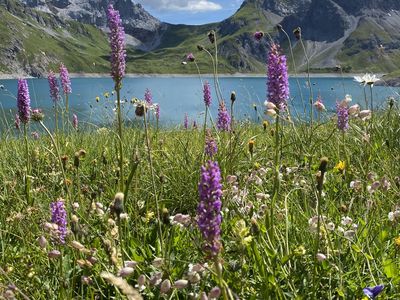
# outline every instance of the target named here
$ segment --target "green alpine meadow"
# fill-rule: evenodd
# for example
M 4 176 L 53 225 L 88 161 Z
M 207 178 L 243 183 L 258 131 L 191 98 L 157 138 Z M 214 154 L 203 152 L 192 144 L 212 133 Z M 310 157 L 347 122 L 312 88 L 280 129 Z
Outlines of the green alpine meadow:
M 400 6 L 397 0 L 305 0 L 183 1 L 79 0 L 0 0 L 0 230 L 0 299 L 66 299 L 191 299 L 195 300 L 278 299 L 400 299 L 400 113 L 398 89 Z M 186 75 L 197 79 L 200 92 L 193 90 L 194 98 L 184 94 L 178 96 L 189 99 L 180 103 L 150 79 L 161 75 L 173 79 L 168 89 L 181 91 Z M 241 74 L 240 81 L 249 95 L 225 88 L 233 74 Z M 265 78 L 265 87 L 256 104 L 253 94 L 255 76 Z M 137 80 L 139 74 L 147 80 L 145 92 L 127 82 Z M 77 78 L 95 77 L 91 86 L 83 86 Z M 110 91 L 99 89 L 100 80 L 113 84 Z M 349 83 L 360 90 L 356 97 L 348 93 Z M 46 83 L 47 101 L 42 96 L 43 79 Z M 84 88 L 97 96 L 88 100 Z M 207 23 L 212 16 L 223 21 Z M 200 19 L 200 24 L 180 24 Z M 226 18 L 223 11 L 234 12 Z M 90 106 L 90 115 L 82 114 Z M 161 21 L 154 14 L 170 21 Z

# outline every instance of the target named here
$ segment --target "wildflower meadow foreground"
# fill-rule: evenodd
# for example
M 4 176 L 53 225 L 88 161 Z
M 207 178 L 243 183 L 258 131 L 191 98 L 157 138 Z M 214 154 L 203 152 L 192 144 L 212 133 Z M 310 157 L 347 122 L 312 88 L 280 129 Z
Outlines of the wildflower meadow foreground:
M 56 72 L 48 72 L 50 95 L 54 102 L 54 114 L 45 115 L 40 108 L 32 107 L 27 81 L 20 78 L 16 95 L 15 134 L 3 134 L 0 144 L 0 299 L 384 299 L 400 299 L 400 256 L 400 114 L 396 99 L 389 99 L 382 110 L 374 110 L 372 92 L 375 77 L 369 75 L 355 79 L 366 88 L 365 99 L 353 99 L 345 93 L 336 106 L 336 113 L 327 113 L 322 99 L 311 92 L 303 98 L 306 115 L 302 117 L 291 111 L 289 86 L 287 60 L 279 45 L 258 31 L 253 38 L 268 45 L 265 115 L 259 124 L 235 119 L 236 94 L 222 95 L 216 66 L 212 82 L 202 82 L 205 123 L 192 126 L 187 115 L 182 114 L 183 125 L 173 129 L 158 127 L 163 108 L 153 102 L 152 90 L 147 90 L 142 100 L 133 99 L 137 123 L 124 119 L 122 93 L 125 70 L 125 39 L 119 13 L 110 6 L 108 12 L 111 52 L 111 75 L 114 81 L 115 122 L 106 127 L 83 127 L 67 102 L 73 90 L 66 65 L 60 65 L 58 80 Z M 208 33 L 209 45 L 197 47 L 216 61 L 216 32 Z M 187 63 L 196 64 L 195 54 L 188 54 Z M 210 110 L 211 106 L 219 108 L 214 120 Z M 54 121 L 54 129 L 46 127 L 44 120 Z M 36 136 L 32 135 L 32 128 L 40 128 Z M 215 89 L 216 99 L 212 98 L 211 89 Z

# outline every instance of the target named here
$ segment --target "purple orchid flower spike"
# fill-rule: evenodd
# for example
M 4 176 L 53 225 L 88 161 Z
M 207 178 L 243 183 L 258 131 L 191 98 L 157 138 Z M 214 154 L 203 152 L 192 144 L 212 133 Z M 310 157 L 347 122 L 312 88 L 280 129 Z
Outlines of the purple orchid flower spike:
M 371 299 L 375 299 L 383 290 L 384 289 L 384 285 L 376 285 L 378 286 L 371 287 L 367 287 L 363 289 L 364 294 L 369 298 Z

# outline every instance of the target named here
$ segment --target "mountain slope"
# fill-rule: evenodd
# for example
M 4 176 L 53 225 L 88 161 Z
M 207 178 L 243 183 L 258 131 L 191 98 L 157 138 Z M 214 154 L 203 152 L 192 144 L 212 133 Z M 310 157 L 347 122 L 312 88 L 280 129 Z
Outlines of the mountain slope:
M 286 36 L 277 30 L 277 24 L 281 24 L 290 37 L 297 66 L 300 71 L 306 71 L 308 56 L 311 72 L 332 71 L 337 65 L 341 65 L 344 71 L 361 72 L 390 72 L 400 67 L 400 0 L 245 0 L 239 10 L 231 17 L 219 23 L 198 26 L 180 25 L 173 25 L 161 22 L 146 12 L 140 4 L 135 4 L 130 0 L 113 0 L 114 6 L 120 10 L 127 36 L 128 52 L 127 71 L 133 73 L 196 73 L 197 69 L 193 64 L 181 65 L 186 53 L 193 52 L 201 72 L 212 72 L 211 59 L 205 51 L 200 52 L 196 49 L 198 44 L 204 45 L 210 52 L 213 48 L 206 35 L 211 29 L 217 32 L 219 56 L 219 71 L 228 73 L 239 72 L 259 73 L 264 72 L 266 55 L 268 48 L 267 38 L 262 42 L 258 42 L 253 39 L 253 33 L 257 30 L 263 30 L 282 45 L 285 53 L 289 54 L 289 43 Z M 0 36 L 5 42 L 0 45 L 0 55 L 5 58 L 0 63 L 0 72 L 13 73 L 25 73 L 38 76 L 46 74 L 47 70 L 62 61 L 68 65 L 72 72 L 108 72 L 108 60 L 109 50 L 106 32 L 106 10 L 109 0 L 0 0 Z M 301 27 L 306 56 L 301 43 L 296 40 L 292 32 L 295 27 Z
M 337 65 L 342 65 L 345 70 L 357 72 L 365 71 L 388 72 L 397 69 L 400 65 L 398 41 L 400 37 L 400 1 L 394 0 L 354 0 L 350 1 L 344 0 L 246 0 L 239 11 L 233 16 L 222 23 L 237 23 L 244 11 L 248 11 L 244 18 L 246 26 L 239 29 L 226 32 L 227 37 L 241 33 L 241 44 L 238 51 L 245 51 L 260 61 L 265 57 L 265 49 L 247 39 L 249 34 L 256 29 L 267 31 L 284 46 L 285 53 L 290 53 L 286 36 L 276 30 L 276 25 L 280 23 L 290 36 L 297 64 L 303 72 L 306 68 L 306 57 L 302 46 L 295 38 L 291 31 L 297 27 L 301 27 L 302 35 L 307 55 L 310 59 L 310 68 L 315 71 L 330 71 Z

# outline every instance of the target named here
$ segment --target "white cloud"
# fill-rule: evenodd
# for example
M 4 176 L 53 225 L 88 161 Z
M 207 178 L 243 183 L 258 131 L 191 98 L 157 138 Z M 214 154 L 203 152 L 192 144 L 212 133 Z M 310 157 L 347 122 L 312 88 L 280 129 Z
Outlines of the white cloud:
M 178 11 L 199 12 L 203 12 L 220 10 L 223 8 L 220 4 L 207 0 L 139 0 L 138 2 L 146 6 L 148 6 L 156 10 L 160 10 Z

